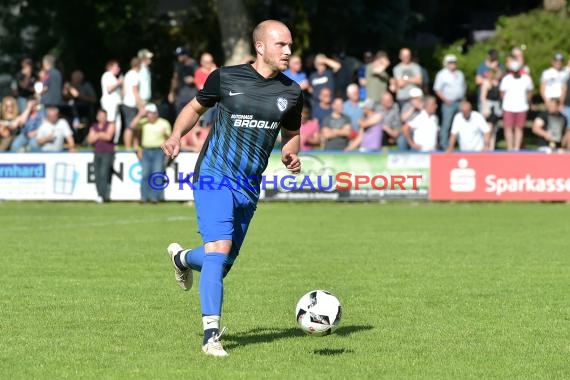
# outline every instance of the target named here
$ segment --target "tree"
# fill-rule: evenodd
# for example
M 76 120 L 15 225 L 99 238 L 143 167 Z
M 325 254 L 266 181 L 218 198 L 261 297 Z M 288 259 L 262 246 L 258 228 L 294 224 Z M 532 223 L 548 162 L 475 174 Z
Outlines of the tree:
M 226 65 L 230 65 L 242 63 L 247 56 L 251 55 L 250 42 L 251 38 L 252 24 L 246 8 L 242 0 L 216 0 L 216 10 L 217 10 L 222 42 L 222 47 Z
M 544 0 L 543 2 L 543 6 L 545 10 L 552 11 L 561 11 L 565 10 L 567 5 L 567 1 L 565 0 Z

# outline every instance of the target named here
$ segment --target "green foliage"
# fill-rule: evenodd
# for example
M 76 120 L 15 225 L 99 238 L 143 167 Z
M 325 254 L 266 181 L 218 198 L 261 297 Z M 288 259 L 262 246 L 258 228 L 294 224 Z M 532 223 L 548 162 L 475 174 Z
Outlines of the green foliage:
M 489 49 L 494 48 L 499 52 L 501 61 L 504 62 L 512 47 L 518 46 L 524 50 L 526 62 L 530 69 L 534 84 L 538 87 L 542 71 L 549 67 L 553 54 L 559 51 L 567 56 L 570 51 L 570 39 L 567 38 L 567 34 L 570 29 L 570 18 L 562 14 L 539 10 L 535 10 L 527 13 L 511 17 L 501 17 L 496 24 L 497 32 L 492 38 L 471 46 L 466 54 L 461 54 L 465 45 L 465 40 L 459 40 L 448 46 L 439 48 L 435 55 L 440 62 L 445 54 L 452 53 L 459 56 L 459 66 L 466 75 L 470 91 L 474 91 L 475 87 L 474 79 L 477 66 L 484 60 Z

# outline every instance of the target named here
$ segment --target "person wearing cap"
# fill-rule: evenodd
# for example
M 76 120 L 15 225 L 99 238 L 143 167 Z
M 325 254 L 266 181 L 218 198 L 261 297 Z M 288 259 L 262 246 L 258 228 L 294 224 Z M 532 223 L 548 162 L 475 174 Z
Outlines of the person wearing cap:
M 567 89 L 567 73 L 563 67 L 564 56 L 560 53 L 555 53 L 551 62 L 551 67 L 542 72 L 540 82 L 540 92 L 542 99 L 545 104 L 551 99 L 558 99 L 560 100 L 565 98 Z
M 153 53 L 147 49 L 142 49 L 138 51 L 137 57 L 140 61 L 139 80 L 139 95 L 142 101 L 146 104 L 151 100 L 152 96 L 152 84 L 151 73 L 149 67 L 152 63 Z
M 162 190 L 157 190 L 151 187 L 148 181 L 152 173 L 165 172 L 165 167 L 164 156 L 160 146 L 171 136 L 172 127 L 169 122 L 159 116 L 157 105 L 150 103 L 143 107 L 132 121 L 130 127 L 141 131 L 140 149 L 138 139 L 135 139 L 135 146 L 137 149 L 137 154 L 141 161 L 142 174 L 141 183 L 141 203 L 151 202 L 156 203 L 164 199 Z
M 457 69 L 457 58 L 454 54 L 449 54 L 444 57 L 443 64 L 444 67 L 437 73 L 433 88 L 437 96 L 441 102 L 441 115 L 442 117 L 439 140 L 440 145 L 443 150 L 447 149 L 451 125 L 454 115 L 458 112 L 460 101 L 464 98 L 466 91 L 466 85 L 463 72 Z
M 168 96 L 169 102 L 175 106 L 177 116 L 184 106 L 194 98 L 198 90 L 195 83 L 195 78 L 196 64 L 194 60 L 187 49 L 183 47 L 179 47 L 174 51 L 177 59 L 174 66 L 173 76 L 171 82 L 170 90 Z

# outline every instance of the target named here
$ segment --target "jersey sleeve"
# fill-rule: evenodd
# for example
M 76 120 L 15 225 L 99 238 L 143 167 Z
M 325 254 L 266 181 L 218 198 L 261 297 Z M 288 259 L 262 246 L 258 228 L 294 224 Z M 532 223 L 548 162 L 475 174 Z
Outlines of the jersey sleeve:
M 300 129 L 301 121 L 301 113 L 303 105 L 303 95 L 301 91 L 296 102 L 295 106 L 291 108 L 284 118 L 282 123 L 282 127 L 288 130 L 293 131 L 297 131 Z
M 216 69 L 209 75 L 205 83 L 203 88 L 197 93 L 196 99 L 201 105 L 208 108 L 213 107 L 216 103 L 220 101 L 221 93 L 220 89 L 221 83 L 220 73 L 220 69 Z

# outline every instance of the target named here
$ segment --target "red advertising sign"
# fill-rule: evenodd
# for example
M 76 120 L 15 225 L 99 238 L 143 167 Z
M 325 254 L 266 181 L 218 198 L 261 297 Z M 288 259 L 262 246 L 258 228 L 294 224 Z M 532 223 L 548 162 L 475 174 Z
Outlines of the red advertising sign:
M 457 153 L 447 154 L 431 154 L 431 165 L 429 193 L 429 200 L 482 200 L 491 201 L 514 200 L 570 200 L 570 154 L 520 153 L 473 153 L 465 154 Z

